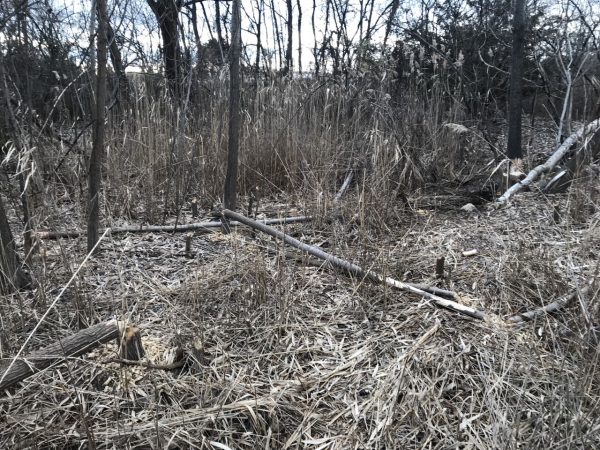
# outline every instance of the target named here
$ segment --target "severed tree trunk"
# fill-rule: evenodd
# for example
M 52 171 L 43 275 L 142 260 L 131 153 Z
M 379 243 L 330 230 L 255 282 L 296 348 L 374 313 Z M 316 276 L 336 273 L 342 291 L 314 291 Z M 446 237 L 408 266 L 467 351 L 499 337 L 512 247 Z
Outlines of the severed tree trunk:
M 95 112 L 96 120 L 93 126 L 93 139 L 88 176 L 88 206 L 87 229 L 87 248 L 90 253 L 99 239 L 99 199 L 101 180 L 101 169 L 105 138 L 105 108 L 107 96 L 107 37 L 106 26 L 108 18 L 106 0 L 96 0 L 98 17 L 97 52 L 98 73 L 96 79 L 96 97 Z
M 522 128 L 521 124 L 522 114 L 523 66 L 525 43 L 526 0 L 515 0 L 515 6 L 513 22 L 513 41 L 511 61 L 510 80 L 509 117 L 508 142 L 507 153 L 509 159 L 518 165 L 523 156 L 522 145 Z
M 232 36 L 230 52 L 230 99 L 229 122 L 229 137 L 228 148 L 227 171 L 224 185 L 223 204 L 225 209 L 235 210 L 237 206 L 237 198 L 236 196 L 237 186 L 239 144 L 240 114 L 240 64 L 241 42 L 240 0 L 233 0 L 232 28 Z
M 12 360 L 11 362 L 0 367 L 0 392 L 5 389 L 48 367 L 53 364 L 62 360 L 70 356 L 75 357 L 90 351 L 102 344 L 115 339 L 119 336 L 119 323 L 115 320 L 111 320 L 90 327 L 39 350 L 27 357 Z

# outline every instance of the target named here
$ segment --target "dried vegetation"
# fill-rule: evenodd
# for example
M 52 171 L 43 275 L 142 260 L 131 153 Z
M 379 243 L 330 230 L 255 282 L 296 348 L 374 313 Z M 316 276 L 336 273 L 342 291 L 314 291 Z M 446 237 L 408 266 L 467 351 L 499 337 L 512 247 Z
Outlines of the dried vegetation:
M 185 366 L 171 371 L 115 364 L 116 345 L 110 344 L 36 374 L 0 397 L 0 448 L 194 448 L 435 449 L 600 448 L 598 349 L 595 327 L 600 319 L 598 286 L 559 313 L 517 326 L 506 323 L 510 316 L 537 308 L 575 291 L 598 273 L 600 237 L 597 178 L 581 182 L 568 194 L 547 198 L 536 192 L 520 194 L 500 211 L 481 203 L 469 212 L 460 208 L 475 198 L 468 184 L 477 179 L 481 187 L 494 171 L 481 147 L 486 143 L 469 125 L 443 125 L 461 122 L 457 109 L 444 123 L 440 115 L 411 109 L 401 123 L 394 122 L 385 97 L 374 90 L 359 97 L 334 92 L 337 86 L 273 85 L 259 89 L 248 105 L 242 144 L 241 188 L 246 206 L 252 191 L 257 212 L 269 217 L 314 214 L 313 223 L 285 226 L 286 233 L 341 257 L 400 280 L 433 284 L 459 292 L 461 302 L 489 313 L 484 323 L 440 309 L 413 295 L 285 258 L 293 249 L 243 228 L 228 237 L 215 232 L 194 235 L 191 259 L 184 252 L 185 236 L 178 234 L 118 234 L 107 239 L 33 337 L 29 351 L 102 319 L 126 319 L 140 327 L 148 361 L 166 365 L 183 358 Z M 207 94 L 210 116 L 190 118 L 181 141 L 181 165 L 169 162 L 169 109 L 159 101 L 145 104 L 147 96 L 140 94 L 136 121 L 114 122 L 106 169 L 104 211 L 107 225 L 156 223 L 164 210 L 167 224 L 194 222 L 189 207 L 192 194 L 199 198 L 205 216 L 218 201 L 223 172 L 226 99 Z M 30 295 L 21 292 L 0 302 L 2 359 L 14 356 L 52 300 L 86 255 L 84 239 L 43 242 L 31 265 L 39 287 Z M 77 156 L 63 163 L 65 176 L 46 182 L 37 210 L 39 228 L 81 228 L 84 208 L 77 181 Z M 330 202 L 350 166 L 358 169 L 352 185 L 337 205 Z M 529 152 L 530 164 L 552 150 L 539 131 Z M 439 254 L 446 255 L 446 278 L 436 280 L 433 267 Z M 463 250 L 478 249 L 477 256 L 463 257 Z M 561 214 L 557 224 L 554 209 L 558 202 Z

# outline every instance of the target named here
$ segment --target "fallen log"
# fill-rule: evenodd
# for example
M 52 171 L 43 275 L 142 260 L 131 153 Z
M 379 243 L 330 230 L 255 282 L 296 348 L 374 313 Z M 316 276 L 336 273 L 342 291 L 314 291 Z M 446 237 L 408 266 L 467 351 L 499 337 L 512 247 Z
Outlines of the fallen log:
M 531 185 L 536 178 L 542 173 L 546 173 L 553 169 L 569 150 L 574 143 L 580 138 L 585 135 L 593 132 L 600 127 L 600 118 L 583 127 L 568 138 L 557 149 L 549 159 L 543 164 L 539 165 L 530 171 L 526 177 L 521 181 L 515 184 L 496 200 L 496 205 L 499 206 L 503 204 L 512 196 L 527 186 Z
M 332 266 L 327 263 L 327 261 L 322 262 L 314 259 L 308 258 L 302 255 L 298 255 L 292 252 L 284 252 L 284 256 L 288 259 L 295 261 L 302 264 L 319 268 L 322 268 L 324 265 L 328 267 Z M 430 293 L 441 296 L 452 298 L 458 298 L 456 292 L 442 289 L 432 286 L 424 284 L 410 283 L 407 282 L 406 284 Z M 277 249 L 269 247 L 269 252 L 275 254 L 279 254 Z
M 318 258 L 326 261 L 333 266 L 343 269 L 356 277 L 365 277 L 375 281 L 385 283 L 404 291 L 412 292 L 432 301 L 435 305 L 446 308 L 471 317 L 483 320 L 485 316 L 485 313 L 450 300 L 444 299 L 433 294 L 405 283 L 393 279 L 389 277 L 384 277 L 371 270 L 365 270 L 354 264 L 339 258 L 310 245 L 304 243 L 271 227 L 229 210 L 223 210 L 223 216 L 227 218 L 235 220 L 283 241 Z
M 18 359 L 11 359 L 11 363 L 0 367 L 0 391 L 5 389 L 50 366 L 55 363 L 63 360 L 67 357 L 75 357 L 90 351 L 100 345 L 115 339 L 119 336 L 119 325 L 118 321 L 113 319 L 109 321 L 97 324 L 58 341 L 33 353 L 29 356 Z
M 542 190 L 546 193 L 562 193 L 566 192 L 577 174 L 584 166 L 589 164 L 594 160 L 600 156 L 600 128 L 593 135 L 566 163 L 563 170 L 556 175 Z
M 111 233 L 132 233 L 155 232 L 181 232 L 199 230 L 213 228 L 220 228 L 223 224 L 219 221 L 212 221 L 208 222 L 203 222 L 188 224 L 161 226 L 137 226 L 115 227 L 109 229 Z M 76 238 L 86 234 L 87 231 L 79 230 L 73 231 L 40 231 L 35 233 L 36 239 L 45 239 Z M 263 222 L 269 225 L 274 224 L 284 224 L 309 221 L 312 221 L 312 216 L 301 216 L 276 219 L 267 219 Z M 231 222 L 229 226 L 240 226 L 239 222 Z M 105 230 L 101 230 L 103 233 Z
M 576 292 L 568 296 L 559 299 L 543 307 L 508 318 L 508 323 L 516 324 L 530 321 L 541 315 L 555 312 L 566 306 L 576 298 L 580 294 L 578 293 L 585 294 L 592 288 L 589 285 L 582 288 L 580 292 Z

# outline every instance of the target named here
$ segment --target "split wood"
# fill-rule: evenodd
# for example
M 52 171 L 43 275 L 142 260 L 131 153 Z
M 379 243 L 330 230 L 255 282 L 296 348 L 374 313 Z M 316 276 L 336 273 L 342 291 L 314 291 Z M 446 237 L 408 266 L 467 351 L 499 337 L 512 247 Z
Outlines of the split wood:
M 507 190 L 502 196 L 497 199 L 496 203 L 497 207 L 503 204 L 512 196 L 527 186 L 531 185 L 533 182 L 540 174 L 548 172 L 554 168 L 563 157 L 570 149 L 575 142 L 584 135 L 593 132 L 600 127 L 600 119 L 597 119 L 573 134 L 563 142 L 546 162 L 532 169 L 524 179 Z
M 212 221 L 210 222 L 203 222 L 188 224 L 183 224 L 175 226 L 171 225 L 167 226 L 137 226 L 115 227 L 107 229 L 112 233 L 132 233 L 155 232 L 181 232 L 206 229 L 211 228 L 220 228 L 222 225 L 221 221 Z M 72 231 L 42 231 L 34 233 L 37 239 L 47 239 L 74 238 L 84 235 L 86 235 L 86 231 L 80 230 Z M 272 219 L 266 219 L 263 223 L 270 224 L 282 224 L 311 221 L 313 216 L 300 216 L 295 217 Z M 238 226 L 241 224 L 235 221 L 228 224 L 231 226 Z
M 28 356 L 21 359 L 13 359 L 12 363 L 4 367 L 0 368 L 0 390 L 3 390 L 48 367 L 55 363 L 63 360 L 67 357 L 75 357 L 90 351 L 102 344 L 115 339 L 119 336 L 119 325 L 118 321 L 113 319 L 109 321 L 97 324 L 76 333 L 35 352 Z
M 484 319 L 485 313 L 450 300 L 444 299 L 435 295 L 389 277 L 384 277 L 373 271 L 365 270 L 354 264 L 339 258 L 310 245 L 304 243 L 271 227 L 229 210 L 223 210 L 223 216 L 227 218 L 235 220 L 283 241 L 316 257 L 326 261 L 333 266 L 346 270 L 356 277 L 365 277 L 375 281 L 385 283 L 401 290 L 412 292 L 430 300 L 437 306 L 443 307 L 468 316 L 482 320 Z

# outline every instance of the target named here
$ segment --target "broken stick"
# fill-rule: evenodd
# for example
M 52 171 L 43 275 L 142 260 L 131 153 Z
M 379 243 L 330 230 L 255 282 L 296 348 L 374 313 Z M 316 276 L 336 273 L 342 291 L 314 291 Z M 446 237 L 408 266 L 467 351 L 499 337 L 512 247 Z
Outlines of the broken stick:
M 435 295 L 389 277 L 384 277 L 373 271 L 365 270 L 354 264 L 339 258 L 310 245 L 304 243 L 271 227 L 229 210 L 223 210 L 223 216 L 247 225 L 274 237 L 282 240 L 291 245 L 327 262 L 335 267 L 341 268 L 349 272 L 356 277 L 366 277 L 375 281 L 384 283 L 402 290 L 412 292 L 432 301 L 435 305 L 446 308 L 471 317 L 483 320 L 485 316 L 485 313 L 450 300 L 444 299 Z

